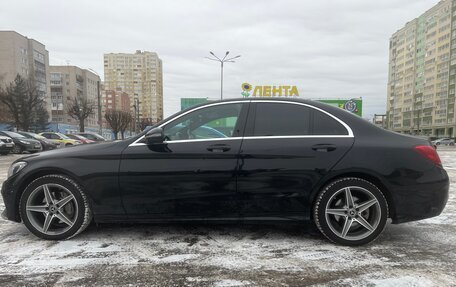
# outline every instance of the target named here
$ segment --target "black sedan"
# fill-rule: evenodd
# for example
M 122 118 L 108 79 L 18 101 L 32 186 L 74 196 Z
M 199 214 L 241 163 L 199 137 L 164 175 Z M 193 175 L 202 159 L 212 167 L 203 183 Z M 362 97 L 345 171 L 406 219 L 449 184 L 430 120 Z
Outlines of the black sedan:
M 38 134 L 30 132 L 17 132 L 25 137 L 30 139 L 34 139 L 40 142 L 42 147 L 42 151 L 51 150 L 58 148 L 59 146 L 58 144 Z
M 288 222 L 313 221 L 324 236 L 336 243 L 347 245 L 360 245 L 373 241 L 383 230 L 389 217 L 396 224 L 440 215 L 448 199 L 449 179 L 434 148 L 429 141 L 383 130 L 348 112 L 322 103 L 281 98 L 283 99 L 245 99 L 216 102 L 191 108 L 166 119 L 142 134 L 123 141 L 73 147 L 70 153 L 65 150 L 57 150 L 21 158 L 12 164 L 2 190 L 6 210 L 4 214 L 7 219 L 18 222 L 22 220 L 29 230 L 38 237 L 56 240 L 69 238 L 84 230 L 93 219 L 97 222 L 111 222 L 126 221 L 143 222 L 198 221 L 204 220 L 217 221 Z M 195 134 L 202 126 L 217 130 L 217 136 Z
M 25 151 L 32 153 L 34 153 L 42 151 L 42 147 L 40 142 L 38 140 L 34 139 L 27 138 L 24 136 L 15 132 L 7 131 L 0 131 L 0 135 L 6 136 L 12 138 L 14 142 L 15 145 L 12 151 L 14 153 L 21 154 Z

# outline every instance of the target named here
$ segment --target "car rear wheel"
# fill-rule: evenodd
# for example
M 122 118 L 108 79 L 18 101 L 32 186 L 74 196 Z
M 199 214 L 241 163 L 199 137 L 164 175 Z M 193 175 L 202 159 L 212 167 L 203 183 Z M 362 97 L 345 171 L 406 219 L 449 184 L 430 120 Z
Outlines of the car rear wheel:
M 20 204 L 20 212 L 22 220 L 28 229 L 35 235 L 41 238 L 51 240 L 59 240 L 71 238 L 81 232 L 88 226 L 91 221 L 92 215 L 87 198 L 82 189 L 76 182 L 67 176 L 59 175 L 47 175 L 37 179 L 28 185 L 21 197 Z
M 357 178 L 347 177 L 335 181 L 326 186 L 319 194 L 315 203 L 313 212 L 314 220 L 321 233 L 331 241 L 343 245 L 354 246 L 366 244 L 375 240 L 385 227 L 388 216 L 388 207 L 386 199 L 380 190 L 373 184 L 365 180 Z

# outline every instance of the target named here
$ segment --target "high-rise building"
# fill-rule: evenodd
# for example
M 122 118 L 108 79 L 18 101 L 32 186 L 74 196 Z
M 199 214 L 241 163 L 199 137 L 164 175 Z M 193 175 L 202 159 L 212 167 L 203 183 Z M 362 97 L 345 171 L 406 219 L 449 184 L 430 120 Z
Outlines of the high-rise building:
M 131 104 L 129 95 L 125 92 L 109 90 L 104 90 L 104 85 L 101 94 L 101 100 L 103 119 L 103 126 L 108 127 L 107 122 L 104 117 L 106 112 L 111 110 L 115 110 L 127 112 L 131 112 Z
M 129 112 L 131 111 L 131 107 L 130 98 L 128 94 L 124 92 L 115 91 L 111 90 L 103 90 L 102 93 L 102 107 L 103 115 L 106 111 L 113 110 L 124 111 Z
M 394 33 L 390 39 L 389 56 L 389 72 L 387 94 L 387 128 L 398 132 L 439 137 L 444 136 L 456 136 L 455 114 L 456 54 L 456 0 L 444 0 L 439 3 Z
M 99 126 L 98 121 L 98 115 L 97 111 L 98 107 L 98 84 L 101 80 L 100 77 L 91 71 L 74 66 L 50 66 L 50 77 L 51 111 L 51 121 L 54 123 L 74 125 L 79 125 L 78 121 L 70 117 L 67 112 L 69 106 L 75 98 L 82 98 L 87 99 L 90 103 L 94 105 L 94 113 L 86 119 L 85 125 L 88 127 L 95 128 Z
M 44 45 L 36 40 L 28 38 L 14 31 L 0 31 L 0 84 L 3 88 L 13 81 L 18 74 L 27 79 L 31 80 L 35 83 L 37 90 L 40 95 L 46 102 L 46 107 L 50 113 L 49 97 L 50 93 L 49 78 L 49 54 Z M 4 106 L 0 104 L 0 117 L 7 114 Z M 0 119 L 1 121 L 6 119 Z
M 156 53 L 138 50 L 135 54 L 121 53 L 110 53 L 104 55 L 104 81 L 105 89 L 119 92 L 121 91 L 127 93 L 130 97 L 130 102 L 135 103 L 139 100 L 139 119 L 148 119 L 153 122 L 160 121 L 163 117 L 163 94 L 162 71 L 162 62 Z M 132 104 L 131 112 L 135 114 L 135 109 Z

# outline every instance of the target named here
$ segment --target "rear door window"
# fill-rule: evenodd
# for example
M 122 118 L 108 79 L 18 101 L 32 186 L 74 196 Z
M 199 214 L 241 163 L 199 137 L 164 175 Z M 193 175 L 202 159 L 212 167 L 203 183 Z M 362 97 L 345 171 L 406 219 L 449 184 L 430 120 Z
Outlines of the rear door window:
M 310 126 L 311 112 L 309 107 L 300 105 L 281 103 L 257 103 L 256 105 L 255 118 L 253 130 L 253 136 L 289 136 L 310 135 Z

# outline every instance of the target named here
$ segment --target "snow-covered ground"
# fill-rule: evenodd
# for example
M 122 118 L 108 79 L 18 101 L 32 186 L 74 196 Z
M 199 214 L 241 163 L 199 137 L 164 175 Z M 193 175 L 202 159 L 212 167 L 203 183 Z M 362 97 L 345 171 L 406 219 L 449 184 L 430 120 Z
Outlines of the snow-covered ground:
M 342 247 L 331 244 L 313 230 L 303 226 L 263 226 L 171 225 L 95 225 L 71 240 L 55 242 L 41 240 L 29 233 L 23 225 L 10 222 L 0 219 L 0 286 L 163 286 L 361 286 L 456 286 L 456 148 L 439 148 L 439 153 L 451 179 L 450 199 L 445 210 L 441 216 L 422 221 L 397 225 L 388 225 L 384 232 L 374 244 L 358 248 Z M 18 156 L 0 157 L 0 184 L 5 179 L 8 165 Z M 0 199 L 0 210 L 4 204 Z

